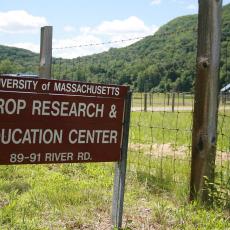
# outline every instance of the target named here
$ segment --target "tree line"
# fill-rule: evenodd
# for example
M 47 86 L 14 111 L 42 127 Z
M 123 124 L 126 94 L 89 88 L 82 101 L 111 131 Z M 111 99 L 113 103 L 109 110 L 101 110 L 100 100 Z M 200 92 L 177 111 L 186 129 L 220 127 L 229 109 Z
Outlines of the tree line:
M 193 91 L 193 87 L 196 70 L 196 50 L 197 28 L 197 15 L 190 15 L 177 18 L 162 26 L 153 36 L 149 36 L 125 48 L 111 48 L 109 51 L 88 56 L 71 59 L 53 58 L 52 73 L 54 78 L 60 78 L 91 82 L 109 83 L 122 85 L 124 84 L 129 85 L 133 90 L 141 92 L 163 92 L 168 91 L 189 92 Z M 39 55 L 25 50 L 16 48 L 1 46 L 0 53 L 0 73 L 27 73 L 38 74 L 38 67 Z M 223 8 L 222 19 L 222 33 L 221 50 L 220 73 L 220 88 L 230 82 L 230 3 Z

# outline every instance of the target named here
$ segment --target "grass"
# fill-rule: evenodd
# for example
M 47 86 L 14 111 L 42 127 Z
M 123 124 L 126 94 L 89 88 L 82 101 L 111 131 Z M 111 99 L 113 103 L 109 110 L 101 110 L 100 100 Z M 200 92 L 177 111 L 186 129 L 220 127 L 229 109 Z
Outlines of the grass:
M 190 110 L 192 109 L 194 102 L 194 94 L 190 93 L 171 93 L 173 92 L 167 93 L 140 93 L 134 92 L 132 95 L 132 108 L 135 108 L 139 110 L 143 111 L 146 103 L 146 104 L 148 111 L 150 111 L 155 108 L 167 109 L 172 108 L 173 100 L 174 97 L 174 105 L 175 109 L 179 108 L 181 109 L 184 107 Z M 230 108 L 230 103 L 228 99 L 225 103 L 221 95 L 220 96 L 220 109 L 223 110 L 229 110 Z
M 192 116 L 190 112 L 182 112 L 178 113 L 166 112 L 133 112 L 131 119 L 131 133 L 130 131 L 131 141 L 138 143 L 170 143 L 180 145 L 190 145 L 191 140 L 191 136 Z
M 147 106 L 148 108 L 159 107 L 170 107 L 172 106 L 172 102 L 173 94 L 171 93 L 147 93 L 147 96 L 145 96 L 145 93 L 133 93 L 132 98 L 132 107 L 134 107 L 141 108 L 143 111 L 145 102 L 146 99 Z M 174 100 L 175 107 L 180 106 L 191 106 L 192 108 L 194 95 L 189 93 L 175 93 Z
M 46 229 L 58 228 L 62 229 L 72 221 L 77 222 L 74 224 L 81 226 L 85 221 L 94 219 L 94 213 L 88 211 L 99 208 L 102 210 L 107 210 L 108 202 L 111 198 L 111 193 L 112 181 L 111 177 L 112 169 L 111 165 L 105 166 L 107 169 L 98 164 L 90 165 L 91 164 L 79 165 L 68 164 L 64 165 L 35 166 L 1 166 L 1 183 L 0 181 L 1 200 L 0 223 L 1 229 Z M 29 226 L 26 228 L 21 226 Z
M 179 146 L 183 145 L 186 146 L 191 146 L 192 124 L 192 113 L 184 111 L 174 112 L 163 111 L 161 112 L 132 112 L 131 121 L 131 127 L 130 132 L 131 142 L 138 143 L 161 143 L 159 144 L 170 143 Z M 225 111 L 220 113 L 218 121 L 218 137 L 217 148 L 221 150 L 230 151 L 230 138 L 229 134 L 230 126 L 230 111 Z
M 0 223 L 1 229 L 103 229 L 103 227 L 108 226 L 106 220 L 110 220 L 112 196 L 113 172 L 113 164 L 78 164 L 23 166 L 2 166 L 0 170 L 1 179 L 0 186 L 1 195 L 0 202 Z M 229 215 L 218 207 L 212 209 L 208 209 L 196 203 L 192 204 L 187 202 L 188 187 L 187 183 L 188 179 L 185 175 L 188 171 L 188 167 L 178 162 L 177 167 L 177 172 L 182 171 L 178 175 L 178 179 L 180 183 L 174 181 L 174 175 L 169 171 L 165 174 L 167 168 L 173 165 L 171 159 L 166 159 L 163 165 L 164 174 L 162 178 L 159 168 L 160 162 L 155 161 L 151 167 L 156 169 L 156 173 L 150 173 L 146 167 L 135 168 L 131 169 L 131 162 L 127 174 L 127 178 L 125 198 L 124 222 L 123 225 L 124 229 L 148 229 L 151 227 L 158 229 L 227 229 L 230 227 L 229 220 Z M 142 154 L 141 158 L 144 163 L 146 160 L 146 156 Z M 134 153 L 131 153 L 129 161 L 133 161 Z
M 191 113 L 187 112 L 175 113 L 163 112 L 145 113 L 133 112 L 131 120 L 130 141 L 126 183 L 123 225 L 124 229 L 190 229 L 230 229 L 230 213 L 229 194 L 226 194 L 226 189 L 222 190 L 224 184 L 229 186 L 229 159 L 218 161 L 216 166 L 217 180 L 215 195 L 216 200 L 213 207 L 204 207 L 200 204 L 188 202 L 189 187 L 191 132 Z M 73 164 L 4 166 L 0 166 L 0 230 L 11 229 L 37 229 L 87 229 L 98 230 L 111 228 L 111 211 L 114 167 L 114 163 L 100 163 L 96 164 Z M 225 115 L 219 119 L 220 125 L 219 131 L 222 138 L 218 139 L 218 148 L 229 152 L 229 130 L 230 126 L 229 115 Z

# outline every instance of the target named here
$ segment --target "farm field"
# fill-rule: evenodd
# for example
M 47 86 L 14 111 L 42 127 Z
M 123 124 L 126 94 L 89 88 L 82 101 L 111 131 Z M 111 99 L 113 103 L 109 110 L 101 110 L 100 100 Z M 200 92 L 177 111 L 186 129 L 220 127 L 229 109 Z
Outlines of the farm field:
M 189 93 L 140 93 L 135 92 L 132 96 L 132 111 L 146 111 L 153 112 L 166 111 L 171 112 L 172 110 L 177 111 L 193 111 L 194 95 L 195 94 Z M 219 110 L 222 111 L 230 111 L 230 106 L 229 95 L 227 94 L 221 94 L 219 97 Z
M 125 197 L 123 225 L 124 229 L 226 229 L 230 228 L 229 199 L 229 156 L 229 136 L 228 132 L 230 128 L 229 113 L 219 117 L 219 129 L 218 154 L 216 163 L 217 169 L 215 201 L 212 208 L 203 207 L 197 203 L 188 203 L 190 164 L 191 136 L 191 112 L 132 112 L 131 121 Z M 111 213 L 114 167 L 114 163 L 104 163 L 88 164 L 68 164 L 4 166 L 0 166 L 0 229 L 104 229 L 111 229 Z

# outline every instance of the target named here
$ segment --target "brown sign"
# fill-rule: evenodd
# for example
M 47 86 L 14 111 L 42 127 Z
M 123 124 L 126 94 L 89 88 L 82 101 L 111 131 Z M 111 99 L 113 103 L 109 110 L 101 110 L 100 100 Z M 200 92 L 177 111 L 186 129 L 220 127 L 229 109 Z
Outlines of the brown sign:
M 8 91 L 27 92 L 43 93 L 56 94 L 66 94 L 82 96 L 98 96 L 103 97 L 124 98 L 127 93 L 127 87 L 125 86 L 110 85 L 100 84 L 85 83 L 76 81 L 53 80 L 36 78 L 22 77 L 12 77 L 0 75 L 0 90 Z
M 74 95 L 57 93 L 41 93 L 36 87 L 40 84 L 52 82 L 57 84 L 68 83 L 65 81 L 56 81 L 35 79 L 38 83 L 34 84 L 34 89 L 32 91 L 33 83 L 28 83 L 25 90 L 25 82 L 29 78 L 17 78 L 22 81 L 25 92 L 19 90 L 20 82 L 16 83 L 9 83 L 3 82 L 4 78 L 0 77 L 0 164 L 24 164 L 53 163 L 92 162 L 118 161 L 120 158 L 120 152 L 122 141 L 122 137 L 124 113 L 124 99 L 128 89 L 127 87 L 112 86 L 108 85 L 87 84 L 87 88 L 106 87 L 110 89 L 114 87 L 114 91 L 108 91 L 100 96 L 92 92 L 85 95 L 73 93 Z M 76 83 L 80 85 L 85 85 L 82 83 Z M 12 79 L 9 76 L 5 79 Z

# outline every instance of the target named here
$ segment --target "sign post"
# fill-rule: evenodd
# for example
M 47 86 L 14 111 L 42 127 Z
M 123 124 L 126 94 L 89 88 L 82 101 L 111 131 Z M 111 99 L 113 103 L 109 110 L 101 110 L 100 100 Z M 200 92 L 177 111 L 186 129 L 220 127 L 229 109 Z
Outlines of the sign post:
M 123 207 L 124 198 L 125 186 L 126 170 L 127 162 L 128 142 L 129 134 L 130 114 L 131 108 L 131 95 L 130 91 L 127 95 L 127 97 L 125 102 L 124 125 L 123 138 L 121 155 L 121 159 L 120 161 L 115 163 L 115 167 L 114 186 L 113 196 L 112 213 L 112 218 L 113 226 L 118 228 L 119 229 L 120 229 L 122 225 Z

